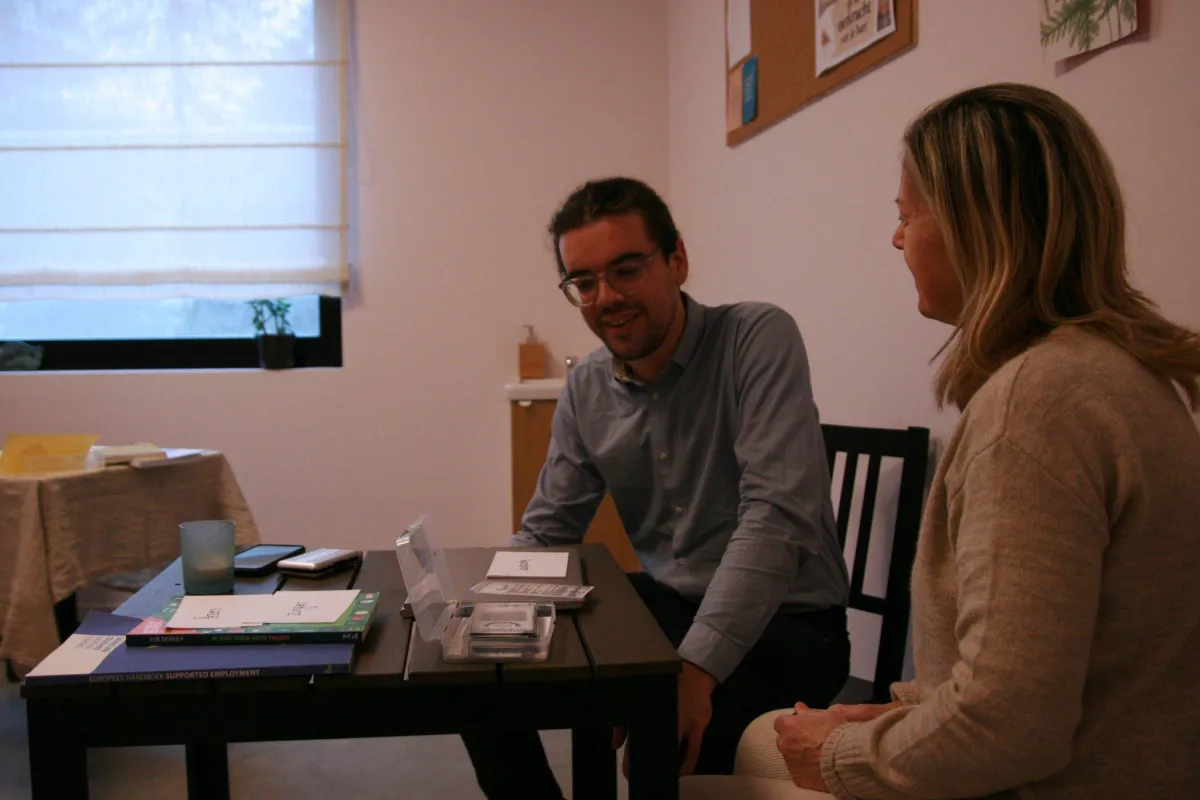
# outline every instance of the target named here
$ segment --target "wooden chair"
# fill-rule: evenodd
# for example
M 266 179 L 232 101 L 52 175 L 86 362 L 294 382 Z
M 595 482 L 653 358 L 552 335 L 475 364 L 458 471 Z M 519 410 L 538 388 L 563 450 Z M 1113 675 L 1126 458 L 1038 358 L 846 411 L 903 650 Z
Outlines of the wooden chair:
M 835 508 L 838 536 L 844 553 L 856 485 L 860 456 L 868 456 L 856 543 L 850 571 L 850 608 L 882 617 L 874 678 L 871 682 L 851 677 L 834 702 L 840 703 L 889 702 L 889 684 L 901 680 L 905 654 L 910 612 L 910 581 L 925 494 L 930 438 L 928 429 L 913 427 L 904 430 L 822 425 L 830 474 L 836 477 L 840 467 L 841 487 Z M 871 536 L 876 510 L 882 461 L 886 457 L 902 459 L 902 468 L 884 597 L 863 593 L 864 578 L 872 546 L 886 543 L 872 542 Z

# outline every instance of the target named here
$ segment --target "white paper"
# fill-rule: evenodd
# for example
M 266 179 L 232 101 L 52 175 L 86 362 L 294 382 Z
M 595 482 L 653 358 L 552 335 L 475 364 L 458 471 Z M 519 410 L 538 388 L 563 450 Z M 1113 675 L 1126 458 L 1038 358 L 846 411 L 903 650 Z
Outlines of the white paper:
M 489 578 L 566 578 L 569 559 L 569 553 L 555 552 L 540 553 L 530 552 L 514 552 L 502 551 L 497 552 L 486 575 Z
M 752 50 L 750 0 L 727 0 L 727 16 L 726 27 L 728 58 L 728 68 L 732 69 L 741 59 L 749 55 Z
M 165 455 L 158 457 L 139 458 L 135 457 L 130 464 L 133 468 L 150 468 L 187 463 L 200 459 L 207 451 L 202 449 L 172 448 L 166 448 L 164 451 Z
M 895 32 L 896 28 L 895 9 L 895 0 L 813 0 L 816 15 L 815 28 L 815 65 L 817 75 L 821 75 Z
M 278 592 L 269 596 L 276 602 L 269 610 L 271 615 L 255 620 L 262 623 L 333 623 L 342 617 L 360 593 L 356 590 L 331 590 L 298 592 L 292 591 Z
M 122 635 L 105 635 L 71 634 L 65 643 L 40 662 L 28 675 L 33 677 L 88 674 L 97 668 L 111 652 L 123 643 L 126 638 Z
M 257 602 L 259 606 L 274 595 L 212 595 L 208 596 L 188 595 L 183 598 L 177 611 L 167 623 L 167 628 L 213 628 L 242 627 L 249 616 L 251 604 Z
M 337 622 L 360 593 L 356 590 L 334 590 L 330 591 L 280 592 L 269 595 L 216 595 L 206 596 L 190 595 L 183 598 L 178 609 L 167 624 L 168 628 L 199 629 L 245 627 L 268 623 L 304 623 L 321 624 Z
M 595 587 L 587 586 L 505 581 L 483 581 L 471 587 L 470 591 L 477 594 L 498 595 L 567 601 L 582 599 Z

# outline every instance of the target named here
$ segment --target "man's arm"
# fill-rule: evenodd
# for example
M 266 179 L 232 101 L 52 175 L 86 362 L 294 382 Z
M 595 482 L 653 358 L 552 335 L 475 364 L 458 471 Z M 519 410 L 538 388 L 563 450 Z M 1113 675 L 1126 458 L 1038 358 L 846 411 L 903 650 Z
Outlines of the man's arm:
M 569 382 L 557 404 L 552 423 L 552 435 L 546 462 L 541 471 L 534 494 L 522 518 L 522 529 L 511 537 L 507 545 L 513 547 L 570 545 L 581 542 L 605 493 L 605 484 L 589 458 L 584 448 L 574 407 L 574 393 Z
M 723 682 L 757 641 L 780 606 L 801 563 L 820 547 L 823 494 L 827 489 L 825 455 L 813 399 L 807 358 L 798 327 L 792 317 L 780 309 L 772 309 L 754 320 L 740 337 L 736 357 L 739 427 L 734 449 L 741 469 L 739 521 L 687 635 L 679 648 L 680 656 Z

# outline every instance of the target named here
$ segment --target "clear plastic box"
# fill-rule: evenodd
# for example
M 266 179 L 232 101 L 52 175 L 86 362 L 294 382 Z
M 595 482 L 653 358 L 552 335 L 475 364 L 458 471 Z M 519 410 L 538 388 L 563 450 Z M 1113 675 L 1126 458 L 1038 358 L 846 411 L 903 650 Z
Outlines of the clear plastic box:
M 424 641 L 440 640 L 443 658 L 450 662 L 473 661 L 544 661 L 548 656 L 556 618 L 554 603 L 458 603 L 444 553 L 429 516 L 424 515 L 407 528 L 396 540 L 397 557 L 408 593 L 408 603 L 412 610 L 419 633 Z M 483 635 L 472 632 L 471 621 L 474 614 L 498 605 L 531 606 L 537 630 L 528 636 Z

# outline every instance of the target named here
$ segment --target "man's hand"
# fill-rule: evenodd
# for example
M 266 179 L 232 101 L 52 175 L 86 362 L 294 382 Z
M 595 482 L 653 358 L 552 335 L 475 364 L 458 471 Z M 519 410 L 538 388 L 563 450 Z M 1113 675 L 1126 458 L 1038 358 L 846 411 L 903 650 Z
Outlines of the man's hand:
M 685 753 L 680 770 L 680 776 L 690 775 L 694 772 L 700 753 L 704 733 L 712 717 L 712 707 L 711 696 L 718 683 L 717 679 L 699 667 L 684 660 L 678 684 L 678 710 L 679 718 L 678 729 L 681 747 Z
M 694 771 L 699 755 L 704 733 L 712 716 L 711 696 L 718 683 L 716 679 L 699 667 L 684 661 L 678 685 L 678 727 L 681 746 L 686 752 L 680 771 L 680 775 L 690 775 Z M 613 749 L 619 749 L 626 741 L 629 729 L 622 727 L 614 729 L 612 744 Z M 629 751 L 626 747 L 622 763 L 622 772 L 625 778 L 629 778 Z
M 828 710 L 812 710 L 802 703 L 797 703 L 794 715 L 783 714 L 776 718 L 774 728 L 778 734 L 777 745 L 783 756 L 789 772 L 795 784 L 801 788 L 828 793 L 829 789 L 821 772 L 821 753 L 824 743 L 834 729 L 850 721 L 844 712 L 832 708 Z

